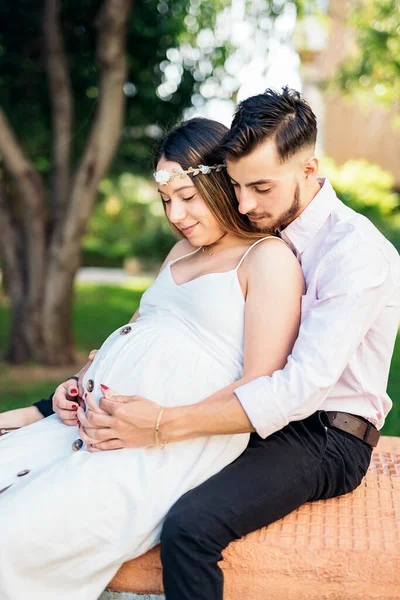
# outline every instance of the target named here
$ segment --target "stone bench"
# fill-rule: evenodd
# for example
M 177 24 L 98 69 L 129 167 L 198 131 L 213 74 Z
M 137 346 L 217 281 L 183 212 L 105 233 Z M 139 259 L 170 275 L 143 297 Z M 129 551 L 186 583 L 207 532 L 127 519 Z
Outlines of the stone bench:
M 338 498 L 306 504 L 286 517 L 231 544 L 226 550 L 221 564 L 225 579 L 225 600 L 400 600 L 400 437 L 382 437 L 377 448 L 373 453 L 372 461 L 366 477 L 360 487 L 352 493 Z M 158 546 L 145 555 L 123 565 L 110 584 L 107 592 L 101 595 L 101 600 L 161 600 L 163 593 L 159 552 Z

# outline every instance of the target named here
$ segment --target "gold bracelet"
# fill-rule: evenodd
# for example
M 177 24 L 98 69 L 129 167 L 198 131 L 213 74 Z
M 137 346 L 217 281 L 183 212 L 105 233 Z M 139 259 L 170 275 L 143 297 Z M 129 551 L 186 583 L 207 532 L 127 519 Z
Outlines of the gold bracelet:
M 163 450 L 168 442 L 161 443 L 161 446 L 159 443 L 159 429 L 164 410 L 164 407 L 160 409 L 160 410 L 156 420 L 155 431 L 155 437 L 156 447 L 160 446 L 161 450 Z

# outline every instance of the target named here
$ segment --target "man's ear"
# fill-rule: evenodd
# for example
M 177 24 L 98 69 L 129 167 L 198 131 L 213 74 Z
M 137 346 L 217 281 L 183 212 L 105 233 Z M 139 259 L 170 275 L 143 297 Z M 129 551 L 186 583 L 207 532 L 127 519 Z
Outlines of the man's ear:
M 311 180 L 316 178 L 318 173 L 319 163 L 318 159 L 314 156 L 312 156 L 305 161 L 303 167 L 303 173 L 306 180 Z

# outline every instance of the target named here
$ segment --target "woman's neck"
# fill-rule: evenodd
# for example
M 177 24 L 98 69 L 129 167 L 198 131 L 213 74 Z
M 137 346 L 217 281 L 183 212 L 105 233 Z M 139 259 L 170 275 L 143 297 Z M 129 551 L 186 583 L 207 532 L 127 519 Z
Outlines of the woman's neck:
M 203 252 L 210 255 L 217 254 L 225 250 L 239 246 L 248 246 L 251 241 L 236 236 L 231 234 L 225 234 L 216 241 L 208 245 L 203 245 Z

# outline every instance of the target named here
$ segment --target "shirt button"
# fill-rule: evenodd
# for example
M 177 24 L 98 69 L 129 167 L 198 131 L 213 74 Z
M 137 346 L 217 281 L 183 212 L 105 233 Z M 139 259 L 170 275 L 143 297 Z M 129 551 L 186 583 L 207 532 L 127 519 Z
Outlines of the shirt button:
M 91 379 L 89 379 L 86 385 L 87 391 L 91 393 L 93 391 L 94 387 L 94 381 Z
M 123 335 L 125 335 L 131 332 L 132 328 L 131 326 L 126 326 L 124 327 L 120 330 L 120 334 Z
M 73 442 L 72 446 L 72 450 L 75 451 L 79 451 L 83 446 L 83 440 L 82 440 L 78 438 L 78 439 Z
M 22 477 L 28 474 L 29 474 L 30 470 L 31 469 L 24 469 L 17 473 L 18 478 L 19 477 Z

